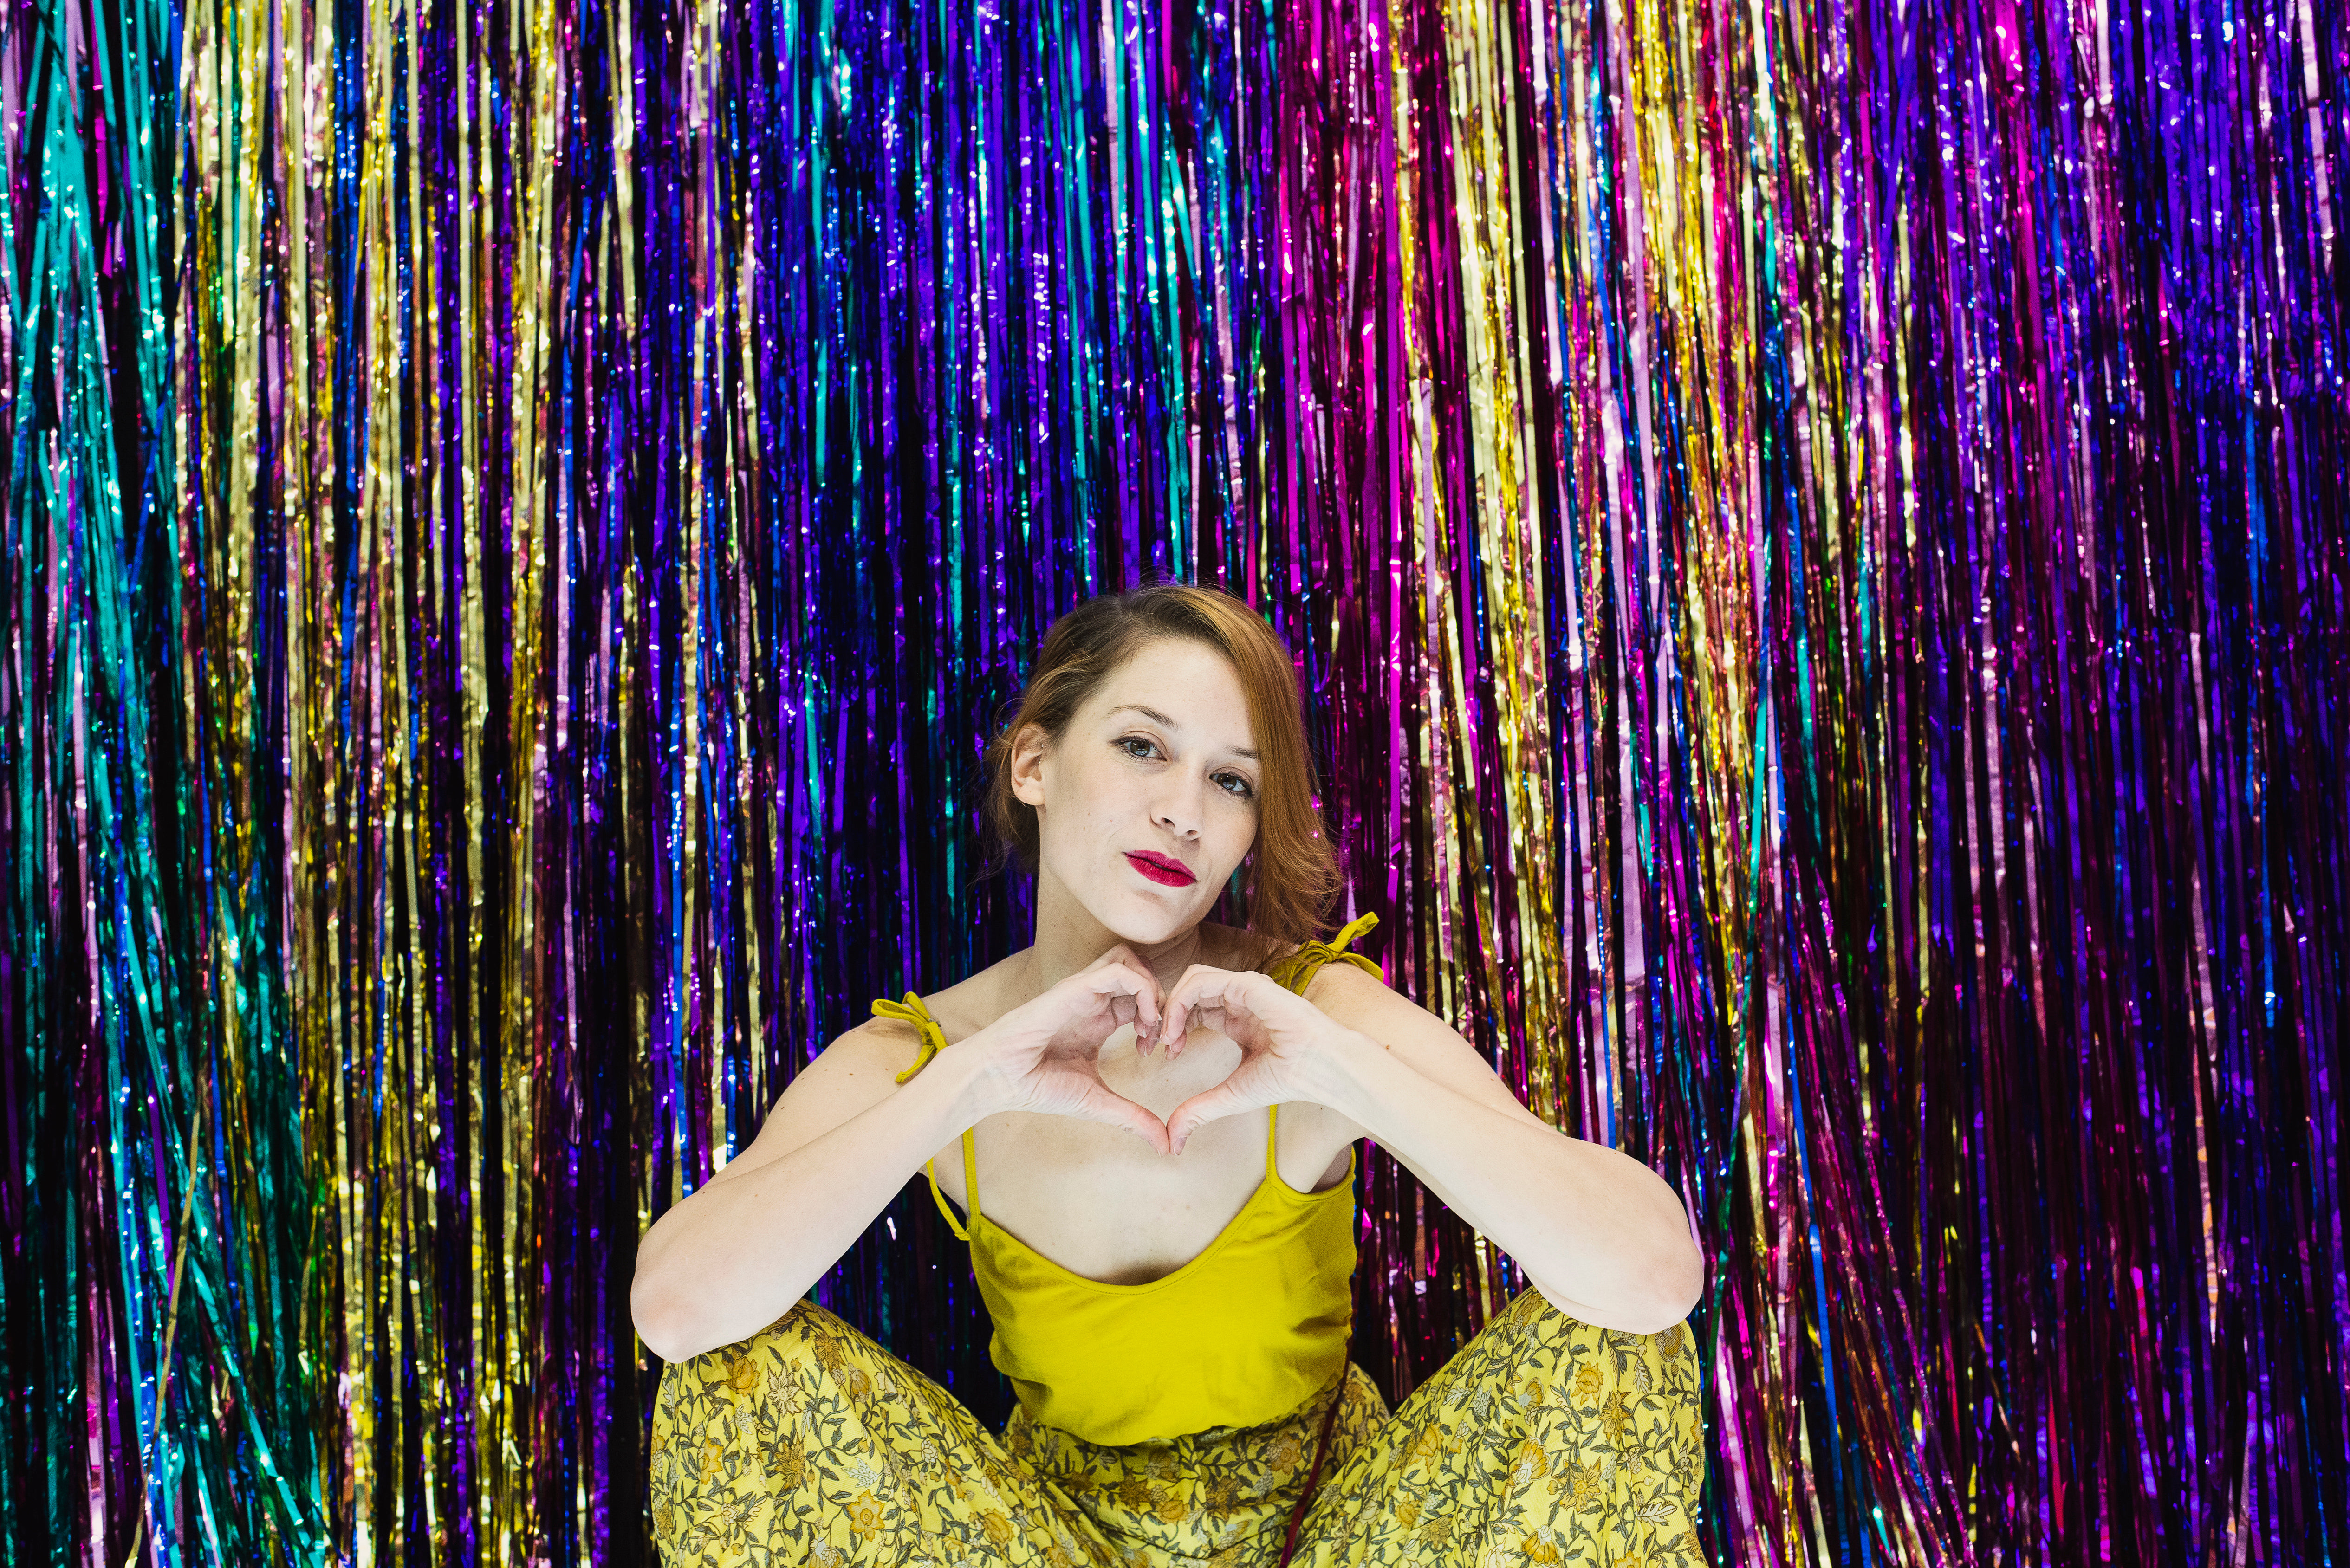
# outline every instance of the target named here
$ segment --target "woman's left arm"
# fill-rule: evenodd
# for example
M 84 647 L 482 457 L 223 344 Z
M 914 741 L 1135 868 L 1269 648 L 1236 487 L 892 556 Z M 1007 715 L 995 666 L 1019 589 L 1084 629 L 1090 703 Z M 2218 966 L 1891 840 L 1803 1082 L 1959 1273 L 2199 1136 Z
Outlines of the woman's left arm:
M 1705 1268 L 1677 1194 L 1655 1171 L 1617 1150 L 1565 1135 L 1534 1116 L 1459 1033 L 1358 970 L 1333 964 L 1315 979 L 1309 1002 L 1261 976 L 1197 970 L 1169 994 L 1168 1016 L 1180 1028 L 1212 1022 L 1243 1046 L 1243 1062 L 1226 1082 L 1177 1108 L 1168 1126 L 1177 1147 L 1201 1122 L 1270 1103 L 1317 1103 L 1347 1125 L 1342 1137 L 1369 1136 L 1388 1149 L 1453 1210 L 1514 1260 L 1535 1287 L 1560 1312 L 1601 1327 L 1651 1334 L 1683 1320 L 1701 1295 Z

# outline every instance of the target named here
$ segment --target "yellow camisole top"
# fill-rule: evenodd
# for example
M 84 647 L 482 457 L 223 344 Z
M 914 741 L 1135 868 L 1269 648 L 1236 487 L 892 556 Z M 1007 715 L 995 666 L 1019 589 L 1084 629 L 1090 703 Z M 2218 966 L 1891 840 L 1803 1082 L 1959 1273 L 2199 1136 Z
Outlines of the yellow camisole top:
M 1347 1350 L 1356 1255 L 1352 1177 L 1320 1193 L 1300 1193 L 1282 1181 L 1273 1164 L 1278 1111 L 1268 1112 L 1265 1176 L 1243 1207 L 1201 1253 L 1162 1279 L 1132 1285 L 1104 1283 L 1072 1272 L 986 1220 L 980 1199 L 973 1141 L 967 1130 L 962 1141 L 970 1215 L 967 1228 L 930 1180 L 941 1211 L 970 1246 L 977 1283 L 994 1324 L 990 1359 L 1011 1381 L 1030 1418 L 1104 1446 L 1128 1446 L 1223 1427 L 1253 1426 L 1289 1414 L 1336 1374 Z M 1339 959 L 1377 973 L 1377 967 L 1345 946 L 1377 922 L 1367 914 L 1327 942 L 1308 943 L 1267 971 L 1299 993 L 1325 963 Z M 915 1022 L 923 1034 L 923 1051 L 908 1077 L 944 1045 L 943 1031 L 911 993 L 903 1003 L 876 1002 L 876 1013 Z

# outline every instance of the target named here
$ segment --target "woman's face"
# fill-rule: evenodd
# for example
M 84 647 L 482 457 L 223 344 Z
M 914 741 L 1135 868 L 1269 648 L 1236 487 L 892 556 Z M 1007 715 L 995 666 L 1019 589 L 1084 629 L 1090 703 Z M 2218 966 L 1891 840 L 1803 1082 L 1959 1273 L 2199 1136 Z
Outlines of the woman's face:
M 1187 932 L 1202 919 L 1254 842 L 1262 768 L 1243 690 L 1232 666 L 1214 649 L 1186 638 L 1148 641 L 1098 685 L 1055 742 L 1031 729 L 1015 746 L 1011 774 L 1015 794 L 1035 809 L 1038 821 L 1040 913 L 1055 893 L 1068 897 L 1113 937 L 1140 946 L 1155 945 Z

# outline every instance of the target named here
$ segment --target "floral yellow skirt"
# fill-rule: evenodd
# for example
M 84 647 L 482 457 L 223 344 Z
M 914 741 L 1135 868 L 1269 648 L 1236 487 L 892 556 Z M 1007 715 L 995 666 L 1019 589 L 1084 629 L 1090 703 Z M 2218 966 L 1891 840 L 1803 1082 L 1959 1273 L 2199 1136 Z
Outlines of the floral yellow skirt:
M 724 1564 L 1131 1565 L 1135 1568 L 1268 1568 L 1276 1561 L 1330 1398 L 1341 1400 L 1324 1480 L 1306 1515 L 1293 1562 L 1315 1568 L 1364 1564 L 1646 1564 L 1652 1568 L 1696 1568 L 1706 1562 L 1692 1529 L 1702 1472 L 1696 1354 L 1682 1326 L 1648 1336 L 1598 1329 L 1566 1317 L 1528 1291 L 1390 1416 L 1368 1379 L 1356 1367 L 1281 1421 L 1125 1448 L 1101 1448 L 1015 1414 L 999 1439 L 943 1389 L 822 1309 L 804 1302 L 754 1338 L 668 1367 L 658 1396 L 650 1475 L 655 1535 L 669 1568 Z

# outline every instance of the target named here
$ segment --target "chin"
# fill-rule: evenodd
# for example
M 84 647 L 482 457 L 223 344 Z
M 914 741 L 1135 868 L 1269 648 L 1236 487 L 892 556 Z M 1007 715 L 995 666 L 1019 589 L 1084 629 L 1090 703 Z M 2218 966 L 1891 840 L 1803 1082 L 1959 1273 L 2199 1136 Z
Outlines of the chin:
M 1103 901 L 1112 907 L 1093 909 L 1096 919 L 1118 940 L 1136 948 L 1159 945 L 1191 931 L 1204 919 L 1211 904 L 1179 904 L 1175 897 L 1156 900 L 1146 896 L 1123 894 Z

